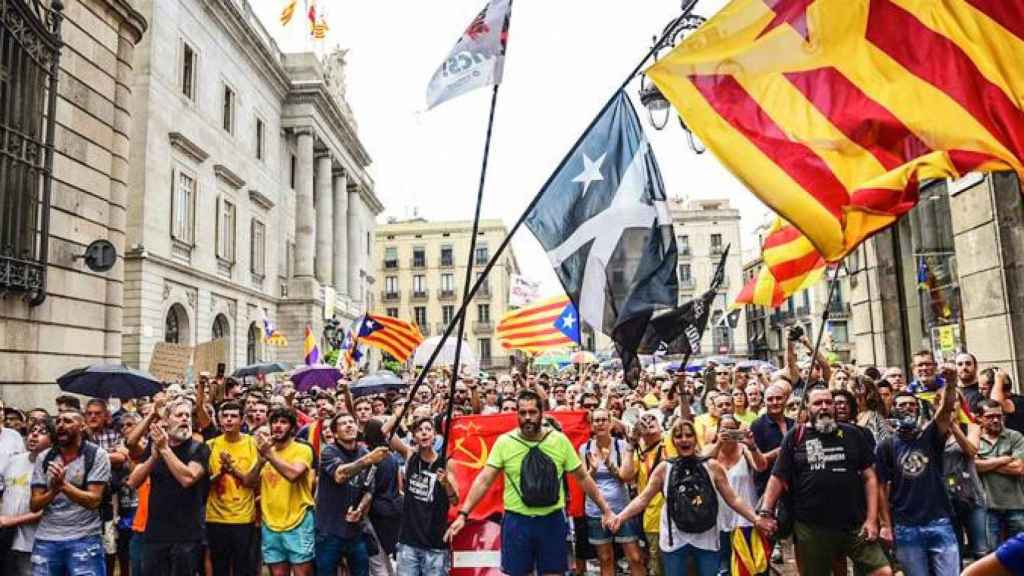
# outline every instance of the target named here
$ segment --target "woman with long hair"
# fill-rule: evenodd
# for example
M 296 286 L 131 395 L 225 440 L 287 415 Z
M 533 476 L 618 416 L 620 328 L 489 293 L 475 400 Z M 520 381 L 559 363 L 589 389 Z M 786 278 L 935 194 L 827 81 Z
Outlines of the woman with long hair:
M 857 402 L 857 410 L 856 423 L 870 431 L 874 437 L 876 444 L 880 443 L 892 435 L 893 431 L 887 421 L 888 415 L 885 404 L 874 381 L 866 376 L 859 376 L 851 381 L 850 390 Z

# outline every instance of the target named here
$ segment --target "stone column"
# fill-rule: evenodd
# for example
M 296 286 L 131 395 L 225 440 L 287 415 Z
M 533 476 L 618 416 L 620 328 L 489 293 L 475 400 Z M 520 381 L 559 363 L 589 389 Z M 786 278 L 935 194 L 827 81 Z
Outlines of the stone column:
M 333 208 L 334 204 L 331 178 L 332 160 L 329 152 L 325 151 L 316 155 L 316 188 L 317 205 L 316 248 L 317 252 L 316 263 L 316 276 L 322 284 L 327 285 L 333 283 Z
M 357 185 L 348 188 L 347 236 L 348 240 L 348 291 L 353 301 L 359 301 L 360 295 L 360 278 L 362 246 L 360 218 L 363 214 L 362 203 Z
M 348 270 L 348 207 L 347 176 L 344 170 L 339 168 L 333 172 L 333 221 L 331 227 L 333 234 L 333 284 L 338 295 L 349 295 Z
M 313 133 L 312 128 L 300 128 L 295 130 L 297 142 L 296 193 L 295 237 L 294 268 L 296 277 L 312 277 L 314 273 L 314 240 L 313 233 L 314 229 L 313 174 Z

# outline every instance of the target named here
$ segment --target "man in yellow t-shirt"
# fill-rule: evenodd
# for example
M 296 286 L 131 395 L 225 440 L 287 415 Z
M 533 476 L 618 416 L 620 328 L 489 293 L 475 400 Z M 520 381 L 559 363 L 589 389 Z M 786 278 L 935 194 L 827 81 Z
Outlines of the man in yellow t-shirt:
M 270 436 L 257 432 L 256 441 L 258 455 L 257 465 L 246 475 L 247 485 L 254 486 L 259 480 L 262 523 L 261 544 L 263 562 L 269 566 L 272 574 L 286 574 L 290 572 L 296 576 L 310 576 L 313 571 L 314 547 L 315 543 L 312 488 L 313 482 L 313 453 L 311 447 L 294 441 L 297 424 L 295 413 L 286 407 L 272 409 L 269 418 Z
M 662 414 L 660 410 L 652 409 L 642 413 L 637 423 L 640 440 L 637 446 L 637 460 L 638 464 L 637 487 L 640 492 L 644 490 L 654 469 L 661 462 L 671 458 L 668 454 L 662 433 Z M 648 546 L 650 571 L 653 576 L 661 576 L 662 572 L 659 541 L 661 511 L 664 501 L 663 495 L 659 492 L 651 501 L 643 513 L 643 529 Z M 669 441 L 668 445 L 674 449 L 674 445 Z
M 255 494 L 253 489 L 245 483 L 245 476 L 256 464 L 258 456 L 255 440 L 251 436 L 241 433 L 242 406 L 232 400 L 219 405 L 218 421 L 222 434 L 206 442 L 210 449 L 209 466 L 211 477 L 206 509 L 207 535 L 212 565 L 214 574 L 233 574 L 237 576 L 256 576 L 255 559 L 250 551 L 256 536 L 254 522 Z
M 606 525 L 615 517 L 597 486 L 582 464 L 576 451 L 567 437 L 557 430 L 545 429 L 543 425 L 543 400 L 536 391 L 527 387 L 517 395 L 518 428 L 500 436 L 494 444 L 485 467 L 477 476 L 457 517 L 452 523 L 444 538 L 449 541 L 462 530 L 471 511 L 485 495 L 500 473 L 505 475 L 503 498 L 505 511 L 502 522 L 501 568 L 504 573 L 514 576 L 530 574 L 561 574 L 569 570 L 566 546 L 568 527 L 564 511 L 565 501 L 564 476 L 567 472 L 572 474 L 586 494 L 602 511 L 602 522 Z M 546 506 L 528 506 L 523 499 L 521 470 L 527 455 L 535 446 L 555 465 L 558 487 L 557 499 L 551 494 L 554 504 Z

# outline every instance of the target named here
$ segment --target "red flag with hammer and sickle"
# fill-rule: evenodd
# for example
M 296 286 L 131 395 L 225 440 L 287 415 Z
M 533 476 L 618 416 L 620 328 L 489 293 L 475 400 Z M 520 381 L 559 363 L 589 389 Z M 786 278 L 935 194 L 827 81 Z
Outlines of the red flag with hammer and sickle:
M 518 426 L 517 416 L 514 412 L 488 415 L 461 416 L 454 418 L 448 440 L 448 457 L 452 461 L 461 500 L 457 506 L 452 508 L 453 514 L 461 507 L 475 478 L 486 464 L 492 447 L 500 435 L 513 430 Z M 554 418 L 563 432 L 577 450 L 590 436 L 590 426 L 587 420 L 587 413 L 583 411 L 549 412 L 544 416 Z M 480 520 L 503 511 L 504 477 L 501 475 L 472 512 L 470 518 Z M 569 486 L 566 507 L 572 517 L 583 515 L 584 495 L 572 476 L 567 474 Z

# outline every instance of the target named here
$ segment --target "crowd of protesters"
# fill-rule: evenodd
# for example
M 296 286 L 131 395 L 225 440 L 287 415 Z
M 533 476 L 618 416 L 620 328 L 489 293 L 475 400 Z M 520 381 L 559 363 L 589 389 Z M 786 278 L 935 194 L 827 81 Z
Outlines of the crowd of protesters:
M 824 361 L 797 364 L 797 347 L 812 349 L 806 337 L 792 336 L 783 369 L 710 366 L 703 373 L 641 374 L 636 388 L 625 384 L 621 371 L 593 368 L 563 373 L 460 377 L 451 400 L 456 415 L 516 412 L 519 427 L 497 439 L 473 484 L 460 486 L 440 453 L 450 379 L 433 373 L 410 398 L 396 392 L 354 399 L 344 378 L 335 388 L 298 394 L 290 383 L 242 382 L 200 375 L 195 389 L 171 386 L 154 398 L 121 402 L 60 396 L 53 408 L 6 407 L 0 434 L 0 570 L 4 575 L 249 576 L 267 570 L 273 575 L 439 575 L 450 571 L 450 543 L 495 480 L 504 478 L 501 569 L 511 575 L 587 573 L 588 565 L 603 575 L 720 574 L 766 572 L 792 554 L 802 575 L 855 574 L 957 575 L 1024 574 L 1024 403 L 1004 370 L 979 370 L 975 356 L 964 352 L 940 366 L 929 351 L 913 355 L 911 379 L 898 368 L 855 368 Z M 575 448 L 549 413 L 566 410 L 588 411 L 591 437 Z M 567 517 L 565 477 L 573 476 L 586 496 L 580 518 Z

